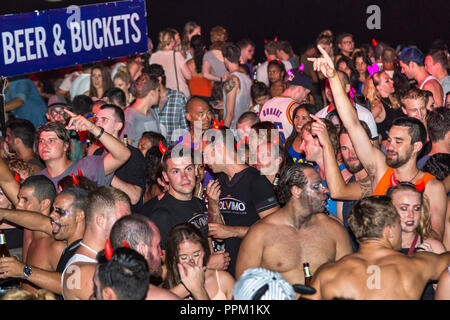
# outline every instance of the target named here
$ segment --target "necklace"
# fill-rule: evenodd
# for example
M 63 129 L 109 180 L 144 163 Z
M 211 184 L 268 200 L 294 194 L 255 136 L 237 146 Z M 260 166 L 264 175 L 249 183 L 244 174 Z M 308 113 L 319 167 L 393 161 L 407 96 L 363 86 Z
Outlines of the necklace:
M 409 180 L 409 182 L 411 182 L 416 178 L 420 171 L 421 170 L 417 169 L 417 172 L 412 179 Z
M 80 245 L 84 247 L 96 255 L 99 253 L 88 246 L 86 245 L 82 242 L 80 242 Z

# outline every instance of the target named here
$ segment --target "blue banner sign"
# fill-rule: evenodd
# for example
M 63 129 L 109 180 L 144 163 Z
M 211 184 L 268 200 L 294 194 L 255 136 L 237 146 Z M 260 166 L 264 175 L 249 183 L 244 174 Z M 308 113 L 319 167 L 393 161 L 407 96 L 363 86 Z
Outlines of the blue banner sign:
M 146 52 L 148 47 L 145 0 L 130 0 L 82 6 L 71 6 L 67 8 L 10 15 L 0 16 L 0 76 L 9 76 L 25 74 L 121 57 Z

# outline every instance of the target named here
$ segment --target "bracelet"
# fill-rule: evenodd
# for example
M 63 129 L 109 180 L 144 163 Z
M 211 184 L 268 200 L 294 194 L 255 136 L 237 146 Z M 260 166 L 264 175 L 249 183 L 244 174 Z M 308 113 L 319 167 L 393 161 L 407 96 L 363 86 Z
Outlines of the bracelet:
M 98 136 L 96 136 L 96 139 L 101 139 L 99 138 L 103 135 L 104 131 L 104 128 L 102 127 L 100 127 L 100 132 Z

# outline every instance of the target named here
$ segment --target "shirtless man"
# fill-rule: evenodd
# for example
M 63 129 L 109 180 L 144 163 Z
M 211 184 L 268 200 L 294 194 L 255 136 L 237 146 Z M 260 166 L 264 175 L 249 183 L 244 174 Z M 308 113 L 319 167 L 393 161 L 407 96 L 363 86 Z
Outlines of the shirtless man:
M 298 163 L 287 167 L 279 179 L 279 201 L 286 203 L 284 207 L 254 224 L 249 230 L 240 247 L 236 269 L 236 279 L 240 277 L 244 271 L 250 268 L 261 267 L 278 272 L 291 284 L 304 284 L 304 275 L 302 267 L 303 263 L 309 262 L 313 276 L 318 267 L 327 262 L 333 262 L 352 252 L 352 247 L 346 230 L 340 223 L 322 213 L 326 204 L 328 190 L 323 186 L 321 178 L 314 168 L 306 164 Z
M 56 191 L 51 180 L 41 175 L 28 177 L 22 184 L 18 194 L 18 202 L 15 207 L 19 210 L 36 211 L 48 217 L 51 213 L 54 199 L 56 195 Z M 50 271 L 55 271 L 65 246 L 64 241 L 57 241 L 50 235 L 40 231 L 33 231 L 31 236 L 32 240 L 27 250 L 23 256 L 24 265 Z M 39 288 L 33 285 L 29 282 L 23 282 L 21 288 L 34 293 Z
M 437 234 L 437 240 L 442 241 L 444 232 L 445 216 L 447 203 L 444 185 L 433 176 L 419 170 L 416 165 L 417 157 L 425 143 L 426 137 L 426 129 L 420 121 L 414 118 L 408 117 L 395 119 L 388 135 L 388 141 L 386 147 L 387 152 L 386 156 L 381 150 L 373 146 L 358 119 L 355 110 L 352 105 L 342 86 L 331 59 L 319 45 L 318 50 L 322 53 L 323 57 L 309 59 L 314 62 L 314 70 L 319 70 L 329 79 L 338 112 L 344 126 L 347 130 L 357 155 L 370 177 L 374 195 L 384 195 L 391 184 L 396 184 L 400 181 L 413 183 L 424 192 L 430 201 L 431 223 L 433 229 Z
M 130 246 L 130 248 L 135 250 L 144 256 L 148 264 L 150 273 L 150 277 L 160 278 L 162 274 L 161 257 L 162 254 L 160 245 L 161 237 L 159 230 L 153 222 L 145 216 L 137 214 L 127 216 L 123 217 L 116 222 L 111 230 L 110 239 L 113 250 L 123 246 L 123 241 L 126 241 Z M 154 285 L 150 283 L 147 294 L 146 300 L 181 300 L 178 296 L 170 291 Z M 196 300 L 209 299 L 204 287 L 198 286 L 202 283 L 198 282 L 196 288 L 191 286 L 190 290 Z M 187 286 L 190 282 L 183 280 L 183 284 Z M 180 272 L 180 274 L 183 278 L 184 273 Z
M 0 220 L 3 219 L 37 232 L 41 232 L 53 237 L 57 240 L 64 240 L 65 244 L 64 251 L 60 257 L 57 266 L 55 270 L 45 270 L 33 265 L 31 267 L 32 272 L 27 280 L 37 286 L 59 295 L 61 294 L 61 276 L 66 263 L 73 255 L 84 233 L 85 224 L 83 207 L 87 193 L 85 190 L 77 188 L 67 188 L 57 195 L 54 202 L 49 216 L 36 212 L 21 210 L 10 210 L 0 209 Z M 13 257 L 0 259 L 0 272 L 8 271 L 8 276 L 22 278 L 25 265 Z M 56 299 L 63 299 L 57 295 Z
M 370 300 L 419 299 L 426 285 L 429 280 L 437 280 L 450 262 L 450 252 L 439 255 L 428 252 L 421 252 L 408 256 L 397 251 L 401 248 L 401 233 L 400 218 L 397 213 L 389 198 L 385 196 L 373 196 L 359 201 L 354 207 L 349 218 L 349 223 L 360 245 L 359 251 L 343 258 L 335 263 L 328 263 L 320 267 L 313 277 L 312 285 L 316 290 L 316 294 L 307 297 L 313 299 L 332 299 L 336 298 Z
M 90 192 L 86 200 L 85 213 L 85 230 L 83 239 L 76 253 L 67 263 L 61 277 L 62 285 L 62 293 L 65 300 L 88 300 L 93 292 L 93 278 L 97 261 L 96 259 L 97 253 L 105 247 L 105 243 L 109 236 L 112 226 L 120 217 L 131 214 L 129 197 L 123 191 L 110 187 L 104 186 Z

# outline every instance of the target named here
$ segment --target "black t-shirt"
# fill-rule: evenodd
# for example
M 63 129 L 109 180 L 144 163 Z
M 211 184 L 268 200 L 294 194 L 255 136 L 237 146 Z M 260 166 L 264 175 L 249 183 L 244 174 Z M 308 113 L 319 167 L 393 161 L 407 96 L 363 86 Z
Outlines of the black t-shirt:
M 62 273 L 64 270 L 68 261 L 74 256 L 79 246 L 82 239 L 77 239 L 79 240 L 74 241 L 71 245 L 65 248 L 61 256 L 56 269 L 56 272 Z M 60 295 L 55 295 L 56 300 L 63 300 L 63 297 Z
M 260 219 L 258 214 L 272 208 L 279 206 L 271 184 L 265 176 L 260 174 L 258 170 L 252 167 L 248 167 L 234 175 L 231 182 L 226 174 L 222 173 L 218 178 L 221 188 L 219 207 L 226 224 L 232 226 L 251 226 Z M 231 261 L 228 270 L 234 277 L 237 256 L 242 239 L 238 238 L 230 238 L 225 240 L 225 248 L 230 255 Z
M 168 233 L 175 225 L 187 222 L 192 224 L 198 228 L 206 238 L 208 235 L 208 226 L 207 209 L 205 203 L 194 196 L 191 200 L 185 201 L 179 200 L 175 198 L 170 194 L 166 193 L 163 198 L 156 203 L 153 210 L 150 214 L 147 212 L 141 212 L 151 219 L 157 226 L 161 234 L 161 247 L 165 250 L 165 243 Z
M 144 204 L 137 213 L 138 213 L 149 216 L 150 212 L 151 213 L 158 202 L 158 196 L 156 196 L 152 198 L 145 203 Z
M 127 183 L 140 187 L 142 190 L 141 198 L 137 204 L 131 206 L 131 212 L 139 212 L 143 204 L 143 194 L 145 190 L 146 184 L 146 164 L 145 159 L 140 151 L 136 148 L 130 145 L 128 145 L 131 155 L 128 161 L 121 167 L 115 171 L 115 176 Z M 104 151 L 104 148 L 98 148 L 94 153 L 94 155 L 102 155 Z

